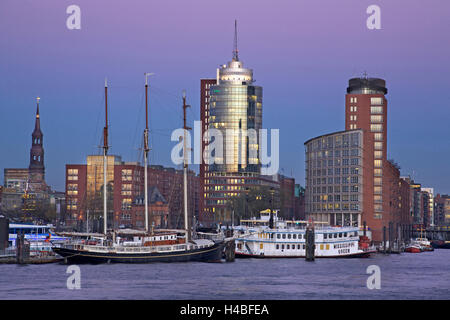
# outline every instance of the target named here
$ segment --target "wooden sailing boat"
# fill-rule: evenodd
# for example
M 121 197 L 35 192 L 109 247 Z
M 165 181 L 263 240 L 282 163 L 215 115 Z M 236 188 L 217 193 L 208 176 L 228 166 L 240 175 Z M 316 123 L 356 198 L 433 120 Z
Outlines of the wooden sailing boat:
M 144 165 L 145 231 L 133 230 L 126 231 L 122 230 L 114 231 L 108 234 L 107 225 L 106 173 L 107 169 L 108 136 L 107 103 L 107 85 L 105 81 L 105 119 L 103 152 L 104 156 L 104 237 L 103 241 L 88 244 L 74 241 L 54 247 L 54 251 L 65 258 L 66 263 L 139 263 L 162 262 L 182 262 L 193 261 L 212 262 L 221 260 L 225 242 L 202 239 L 192 240 L 189 224 L 187 205 L 187 175 L 188 163 L 187 159 L 186 130 L 190 128 L 186 126 L 186 97 L 183 93 L 184 133 L 183 149 L 184 155 L 184 208 L 185 230 L 168 230 L 156 234 L 152 231 L 149 235 L 148 202 L 148 183 L 147 179 L 148 155 L 149 150 L 148 143 L 148 77 L 149 73 L 145 73 L 146 127 L 144 131 Z

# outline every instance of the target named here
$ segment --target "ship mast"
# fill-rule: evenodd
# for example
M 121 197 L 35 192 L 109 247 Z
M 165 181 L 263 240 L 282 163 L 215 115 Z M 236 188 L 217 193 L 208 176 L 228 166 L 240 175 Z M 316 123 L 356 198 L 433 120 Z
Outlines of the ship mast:
M 145 212 L 145 230 L 147 233 L 149 229 L 148 212 L 148 171 L 147 173 L 148 167 L 148 154 L 149 150 L 148 139 L 148 131 L 149 133 L 148 124 L 148 76 L 153 74 L 151 73 L 145 73 L 145 109 L 146 113 L 145 115 L 146 123 L 146 127 L 144 131 L 144 190 Z
M 108 144 L 108 122 L 107 99 L 107 80 L 105 77 L 105 124 L 103 136 L 104 143 L 103 148 L 103 191 L 104 213 L 104 233 L 106 236 L 107 232 L 107 152 L 109 147 Z
M 188 216 L 187 195 L 187 180 L 188 160 L 187 143 L 186 138 L 187 140 L 187 131 L 192 129 L 186 125 L 186 109 L 191 106 L 186 104 L 186 95 L 183 91 L 183 118 L 184 124 L 183 129 L 184 127 L 183 149 L 184 163 L 183 167 L 184 171 L 183 173 L 184 179 L 184 189 L 183 187 L 184 195 L 184 221 L 186 236 L 186 244 L 188 244 L 191 239 L 191 235 L 190 233 Z M 186 250 L 188 250 L 188 246 L 186 246 Z

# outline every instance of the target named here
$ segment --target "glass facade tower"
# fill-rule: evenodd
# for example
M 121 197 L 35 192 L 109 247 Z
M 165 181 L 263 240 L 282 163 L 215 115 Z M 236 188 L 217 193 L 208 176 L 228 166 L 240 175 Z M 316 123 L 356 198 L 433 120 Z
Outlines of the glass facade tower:
M 232 61 L 218 69 L 217 74 L 217 84 L 210 87 L 210 106 L 209 129 L 219 129 L 223 136 L 223 153 L 222 164 L 213 164 L 209 166 L 209 172 L 213 172 L 254 173 L 259 175 L 260 171 L 259 154 L 259 130 L 262 126 L 262 87 L 253 85 L 253 73 L 251 69 L 244 68 L 242 62 L 233 57 Z M 256 135 L 249 134 L 247 130 L 255 129 Z M 233 158 L 227 158 L 228 155 Z M 233 129 L 232 133 L 229 129 Z

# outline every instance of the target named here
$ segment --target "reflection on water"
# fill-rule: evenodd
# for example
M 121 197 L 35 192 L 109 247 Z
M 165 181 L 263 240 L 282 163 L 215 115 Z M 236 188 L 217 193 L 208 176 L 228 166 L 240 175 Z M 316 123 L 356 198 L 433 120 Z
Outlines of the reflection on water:
M 67 265 L 58 264 L 18 266 L 19 265 L 0 265 L 0 299 L 188 299 L 278 299 L 282 300 L 293 299 L 450 299 L 450 274 L 449 270 L 450 250 L 440 249 L 433 251 L 416 254 L 386 255 L 375 255 L 368 259 L 319 259 L 314 262 L 307 262 L 302 259 L 239 259 L 232 263 L 161 263 L 138 265 L 134 264 L 88 265 L 81 265 L 81 290 L 68 290 L 65 283 L 70 275 L 66 273 Z M 381 290 L 367 290 L 366 281 L 369 276 L 366 272 L 367 267 L 374 264 L 381 268 Z

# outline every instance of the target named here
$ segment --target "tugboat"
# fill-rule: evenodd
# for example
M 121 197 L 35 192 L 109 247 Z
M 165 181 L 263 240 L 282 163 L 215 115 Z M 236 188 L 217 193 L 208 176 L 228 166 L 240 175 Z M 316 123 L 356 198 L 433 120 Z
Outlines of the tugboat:
M 415 238 L 412 243 L 416 245 L 421 247 L 422 251 L 434 251 L 434 250 L 433 246 L 432 246 L 430 241 L 426 238 Z
M 79 241 L 75 240 L 68 243 L 55 246 L 53 250 L 64 258 L 66 263 L 139 263 L 162 262 L 184 262 L 189 261 L 216 262 L 221 260 L 225 244 L 224 240 L 214 241 L 203 239 L 192 240 L 188 220 L 187 197 L 187 171 L 188 165 L 186 147 L 186 129 L 184 137 L 184 214 L 185 226 L 184 230 L 167 230 L 149 234 L 148 211 L 147 174 L 148 151 L 148 109 L 147 105 L 148 85 L 148 73 L 146 73 L 145 91 L 146 99 L 146 127 L 144 131 L 145 199 L 145 231 L 131 230 L 112 231 L 108 232 L 107 227 L 107 205 L 106 192 L 103 192 L 104 198 L 104 231 L 102 236 L 88 241 L 84 240 Z M 105 112 L 106 118 L 104 130 L 103 163 L 104 168 L 103 172 L 107 172 L 107 163 L 106 158 L 108 149 L 107 90 L 107 83 L 105 79 Z M 186 122 L 186 98 L 183 93 L 184 128 L 187 129 Z M 104 188 L 106 191 L 106 174 L 104 174 Z
M 423 251 L 422 247 L 416 244 L 411 244 L 407 246 L 406 245 L 405 252 L 412 253 L 419 253 Z

